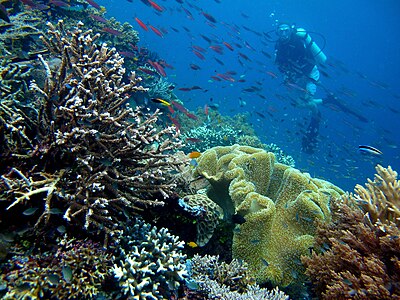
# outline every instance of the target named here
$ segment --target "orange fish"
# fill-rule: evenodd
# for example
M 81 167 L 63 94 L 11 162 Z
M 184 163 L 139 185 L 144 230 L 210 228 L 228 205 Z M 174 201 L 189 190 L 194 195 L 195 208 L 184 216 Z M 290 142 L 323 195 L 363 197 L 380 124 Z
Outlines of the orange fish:
M 201 153 L 197 151 L 194 151 L 188 154 L 189 159 L 190 158 L 197 158 L 201 156 Z

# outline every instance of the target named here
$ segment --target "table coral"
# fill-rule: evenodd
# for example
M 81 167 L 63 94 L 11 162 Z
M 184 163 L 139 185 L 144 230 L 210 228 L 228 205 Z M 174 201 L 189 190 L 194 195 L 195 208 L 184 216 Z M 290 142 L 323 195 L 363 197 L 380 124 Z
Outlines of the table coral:
M 198 160 L 198 165 L 194 173 L 206 177 L 212 185 L 208 191 L 208 196 L 223 208 L 226 218 L 236 213 L 242 215 L 246 221 L 235 228 L 233 242 L 233 257 L 242 259 L 248 263 L 249 269 L 260 284 L 269 281 L 275 284 L 286 286 L 303 276 L 303 267 L 300 261 L 300 256 L 309 254 L 310 249 L 314 244 L 315 225 L 314 220 L 329 221 L 331 216 L 329 202 L 343 194 L 342 190 L 330 183 L 323 180 L 312 178 L 307 174 L 285 165 L 275 162 L 274 154 L 255 148 L 236 145 L 228 147 L 216 147 L 204 152 Z

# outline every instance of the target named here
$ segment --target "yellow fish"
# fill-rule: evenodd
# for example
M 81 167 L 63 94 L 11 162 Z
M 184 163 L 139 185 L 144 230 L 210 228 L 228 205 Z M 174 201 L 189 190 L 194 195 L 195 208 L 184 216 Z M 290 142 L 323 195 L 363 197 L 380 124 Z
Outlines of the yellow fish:
M 192 242 L 188 242 L 187 244 L 189 247 L 194 248 L 198 247 L 198 246 L 195 242 L 191 241 Z

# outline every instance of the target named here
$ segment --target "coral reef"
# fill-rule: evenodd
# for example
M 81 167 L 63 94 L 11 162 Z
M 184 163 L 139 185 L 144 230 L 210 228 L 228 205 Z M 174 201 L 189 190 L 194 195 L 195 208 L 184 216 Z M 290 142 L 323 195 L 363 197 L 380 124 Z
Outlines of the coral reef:
M 91 30 L 84 31 L 82 23 L 72 31 L 65 29 L 61 20 L 56 27 L 50 23 L 47 35 L 40 38 L 52 56 L 59 57 L 58 62 L 51 67 L 44 56 L 38 55 L 46 73 L 43 87 L 33 81 L 31 87 L 36 93 L 35 119 L 22 115 L 21 123 L 27 118 L 26 122 L 35 124 L 31 136 L 24 136 L 24 124 L 19 125 L 20 136 L 8 136 L 8 144 L 18 144 L 13 138 L 25 138 L 20 143 L 24 148 L 8 155 L 4 161 L 9 167 L 1 177 L 0 192 L 3 199 L 7 199 L 10 213 L 18 206 L 23 205 L 30 207 L 41 206 L 40 215 L 36 223 L 36 228 L 44 224 L 49 224 L 52 209 L 62 209 L 64 219 L 85 228 L 99 229 L 107 233 L 112 233 L 118 226 L 119 220 L 127 215 L 132 209 L 138 211 L 144 207 L 154 205 L 162 205 L 163 201 L 176 187 L 170 174 L 180 162 L 175 161 L 172 154 L 181 145 L 174 127 L 160 128 L 157 124 L 159 112 L 147 113 L 139 107 L 133 109 L 127 103 L 132 93 L 146 90 L 137 84 L 141 81 L 132 73 L 129 82 L 124 82 L 125 71 L 122 59 L 115 49 L 110 49 L 104 44 L 100 45 L 96 44 L 99 34 L 93 35 Z
M 107 277 L 111 277 L 111 267 L 113 263 L 113 256 L 101 249 L 100 245 L 89 240 L 85 241 L 80 241 L 64 238 L 59 241 L 59 246 L 55 252 L 48 251 L 33 255 L 14 255 L 2 268 L 2 280 L 5 285 L 6 292 L 2 299 L 90 299 L 99 294 L 103 284 Z
M 264 149 L 268 152 L 274 153 L 277 161 L 284 164 L 294 167 L 295 165 L 294 159 L 289 155 L 285 154 L 276 144 L 264 144 L 254 135 L 246 134 L 240 128 L 240 124 L 233 125 L 223 122 L 216 127 L 211 124 L 207 123 L 201 126 L 198 126 L 189 130 L 181 135 L 181 140 L 194 140 L 197 142 L 185 144 L 182 150 L 187 153 L 195 150 L 201 152 L 205 151 L 213 147 L 220 146 L 230 146 L 237 144 Z
M 158 77 L 155 77 L 151 79 L 153 80 L 147 80 L 146 82 L 146 86 L 148 89 L 147 97 L 152 98 L 160 98 L 165 100 L 168 101 L 175 99 L 176 97 L 173 93 L 173 89 L 171 89 L 171 84 L 162 77 L 156 78 Z
M 179 200 L 179 204 L 185 211 L 189 213 L 191 217 L 195 220 L 197 233 L 196 240 L 196 244 L 201 247 L 207 244 L 207 243 L 211 238 L 213 234 L 215 229 L 219 223 L 223 216 L 222 208 L 204 194 L 195 194 L 193 195 L 187 195 Z
M 387 224 L 391 222 L 395 223 L 399 228 L 400 224 L 400 180 L 397 179 L 397 172 L 392 170 L 390 166 L 384 169 L 381 165 L 377 165 L 374 180 L 368 179 L 368 183 L 365 184 L 365 187 L 357 184 L 355 188 L 355 194 L 351 195 L 356 202 L 368 216 L 372 223 L 378 222 Z
M 37 44 L 39 36 L 43 34 L 42 30 L 43 28 L 43 19 L 45 18 L 45 14 L 39 11 L 32 12 L 28 10 L 11 16 L 10 17 L 12 23 L 2 26 L 0 38 L 0 52 L 1 58 L 5 58 L 10 62 L 16 62 L 36 58 L 35 53 L 43 52 L 44 49 Z
M 320 224 L 316 240 L 318 247 L 311 257 L 301 257 L 307 268 L 306 273 L 311 279 L 317 296 L 323 299 L 343 299 L 347 298 L 362 299 L 400 299 L 400 230 L 397 223 L 397 212 L 399 208 L 399 195 L 397 173 L 390 168 L 384 168 L 378 164 L 376 168 L 377 173 L 374 181 L 368 180 L 367 190 L 358 184 L 355 189 L 357 195 L 346 195 L 342 202 L 332 203 L 333 224 Z M 373 202 L 377 206 L 370 206 Z
M 122 251 L 122 256 L 119 262 L 114 265 L 113 270 L 114 276 L 118 281 L 124 295 L 134 299 L 166 299 L 179 288 L 180 283 L 187 275 L 185 263 L 186 256 L 181 252 L 185 242 L 180 242 L 178 237 L 171 235 L 166 228 L 157 229 L 157 228 L 139 221 L 132 227 L 125 230 L 129 234 L 124 237 L 129 239 L 126 243 L 126 245 Z
M 196 255 L 189 261 L 189 267 L 190 279 L 188 282 L 190 286 L 196 286 L 198 290 L 206 293 L 209 299 L 272 299 L 289 299 L 286 295 L 277 288 L 271 291 L 259 287 L 249 273 L 247 268 L 247 264 L 235 259 L 228 264 L 224 262 L 219 263 L 219 256 L 213 256 L 207 255 L 203 257 Z
M 245 218 L 245 223 L 235 226 L 233 241 L 233 257 L 247 261 L 251 273 L 260 284 L 270 280 L 273 284 L 285 286 L 295 282 L 301 282 L 304 277 L 300 256 L 309 254 L 310 248 L 314 246 L 315 220 L 330 221 L 330 214 L 329 203 L 344 192 L 332 184 L 323 180 L 312 178 L 308 175 L 288 166 L 275 162 L 274 154 L 255 148 L 235 145 L 228 147 L 215 147 L 203 153 L 198 160 L 198 165 L 193 175 L 201 175 L 208 179 L 211 185 L 207 193 L 209 197 L 222 207 L 227 218 L 234 214 L 238 214 Z
M 187 139 L 195 139 L 200 141 L 193 144 L 187 144 L 182 150 L 187 153 L 188 153 L 194 150 L 201 152 L 216 146 L 229 146 L 235 144 L 236 139 L 238 134 L 233 127 L 228 124 L 223 124 L 217 129 L 210 126 L 206 125 L 201 126 L 191 129 L 187 132 L 182 134 L 181 138 L 184 140 Z

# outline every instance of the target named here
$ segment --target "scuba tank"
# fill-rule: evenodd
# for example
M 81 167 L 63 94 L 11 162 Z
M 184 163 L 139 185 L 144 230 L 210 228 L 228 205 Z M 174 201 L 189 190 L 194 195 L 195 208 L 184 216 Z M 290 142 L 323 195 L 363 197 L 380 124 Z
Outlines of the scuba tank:
M 296 31 L 296 35 L 304 39 L 305 42 L 307 47 L 311 50 L 311 52 L 318 63 L 323 64 L 326 62 L 327 58 L 320 48 L 312 39 L 305 29 L 301 28 L 297 28 Z

